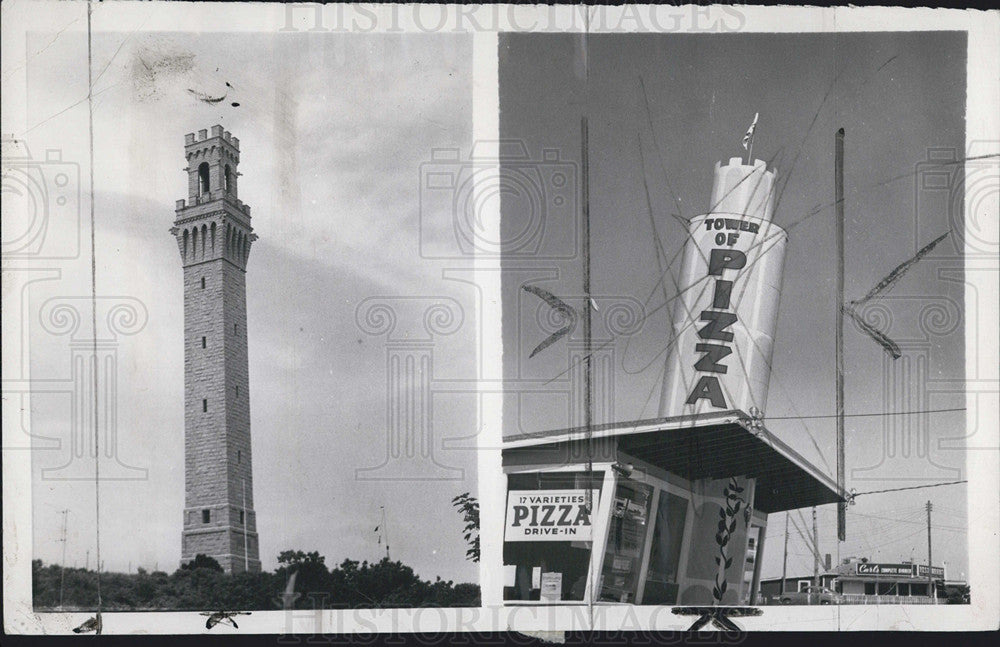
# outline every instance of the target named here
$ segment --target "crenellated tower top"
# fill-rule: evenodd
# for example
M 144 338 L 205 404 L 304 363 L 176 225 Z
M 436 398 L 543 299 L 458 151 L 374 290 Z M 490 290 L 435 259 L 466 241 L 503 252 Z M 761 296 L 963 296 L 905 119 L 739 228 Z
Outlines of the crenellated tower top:
M 226 259 L 244 271 L 252 242 L 258 238 L 251 227 L 251 209 L 238 198 L 239 140 L 218 124 L 207 129 L 185 135 L 185 155 L 188 165 L 185 169 L 188 175 L 188 198 L 176 201 L 176 218 L 171 233 L 176 237 L 184 266 L 216 259 Z

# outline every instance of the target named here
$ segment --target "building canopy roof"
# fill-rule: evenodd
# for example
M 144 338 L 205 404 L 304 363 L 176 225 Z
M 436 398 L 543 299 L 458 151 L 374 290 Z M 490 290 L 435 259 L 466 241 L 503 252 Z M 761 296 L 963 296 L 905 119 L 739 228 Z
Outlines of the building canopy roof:
M 620 451 L 689 480 L 727 478 L 731 476 L 744 476 L 757 478 L 754 508 L 769 513 L 844 501 L 843 493 L 834 481 L 741 410 L 716 413 L 651 419 L 594 426 L 589 435 L 590 439 L 615 438 Z M 504 442 L 505 454 L 523 448 L 537 449 L 588 442 L 587 428 L 578 427 L 509 437 Z

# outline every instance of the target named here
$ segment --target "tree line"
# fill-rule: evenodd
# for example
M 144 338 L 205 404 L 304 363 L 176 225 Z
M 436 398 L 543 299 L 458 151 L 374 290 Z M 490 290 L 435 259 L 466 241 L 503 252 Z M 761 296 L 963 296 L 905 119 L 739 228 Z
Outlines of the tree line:
M 327 568 L 324 557 L 317 552 L 289 551 L 279 554 L 277 569 L 273 572 L 226 574 L 216 560 L 201 554 L 171 574 L 161 571 L 148 572 L 140 567 L 135 574 L 103 572 L 100 577 L 101 606 L 102 610 L 280 610 L 286 602 L 296 609 L 333 608 L 449 607 L 480 606 L 480 585 L 440 580 L 423 580 L 410 567 L 386 557 L 377 562 L 345 560 L 338 566 Z M 37 560 L 32 561 L 33 602 L 36 610 L 93 610 L 97 608 L 98 577 L 95 571 L 79 568 L 64 568 Z M 291 595 L 284 595 L 291 581 Z

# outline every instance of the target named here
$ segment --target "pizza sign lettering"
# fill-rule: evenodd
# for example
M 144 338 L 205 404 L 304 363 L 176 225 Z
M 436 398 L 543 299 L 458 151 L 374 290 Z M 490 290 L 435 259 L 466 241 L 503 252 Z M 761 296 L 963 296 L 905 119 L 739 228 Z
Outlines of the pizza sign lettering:
M 586 490 L 537 490 L 525 491 L 513 490 L 508 493 L 508 499 L 505 530 L 505 541 L 590 541 L 592 537 L 592 521 L 593 511 L 588 509 Z M 593 505 L 597 506 L 598 492 L 594 490 L 592 496 Z

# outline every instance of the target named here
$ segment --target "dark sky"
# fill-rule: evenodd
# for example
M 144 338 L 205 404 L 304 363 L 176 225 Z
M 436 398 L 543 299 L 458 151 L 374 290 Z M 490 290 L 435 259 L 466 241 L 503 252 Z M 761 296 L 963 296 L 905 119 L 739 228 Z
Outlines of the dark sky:
M 593 35 L 588 42 L 589 76 L 582 62 L 581 36 L 563 35 L 503 35 L 500 40 L 500 138 L 522 141 L 532 161 L 510 162 L 508 168 L 536 168 L 550 209 L 544 229 L 532 229 L 526 198 L 511 192 L 502 205 L 505 235 L 525 232 L 504 261 L 504 376 L 520 381 L 505 400 L 504 434 L 564 427 L 570 424 L 567 376 L 568 358 L 582 330 L 528 359 L 529 352 L 560 324 L 543 320 L 550 309 L 519 286 L 532 282 L 578 306 L 582 282 L 577 216 L 554 203 L 559 191 L 550 186 L 557 161 L 543 151 L 555 150 L 563 167 L 579 176 L 581 115 L 589 117 L 593 291 L 599 308 L 618 302 L 644 304 L 645 316 L 632 333 L 615 336 L 611 390 L 595 394 L 597 422 L 655 417 L 672 309 L 661 305 L 676 292 L 668 279 L 666 296 L 658 283 L 656 244 L 642 181 L 648 182 L 654 226 L 669 262 L 684 243 L 685 230 L 672 214 L 686 219 L 707 211 L 714 162 L 743 154 L 740 142 L 756 111 L 760 113 L 753 156 L 771 162 L 783 187 L 774 220 L 789 233 L 768 403 L 768 427 L 829 475 L 835 470 L 833 419 L 779 420 L 774 418 L 830 414 L 834 409 L 835 256 L 832 202 L 834 132 L 846 128 L 846 298 L 857 299 L 922 246 L 954 226 L 954 234 L 904 276 L 880 304 L 880 324 L 905 350 L 895 363 L 872 340 L 849 323 L 845 330 L 847 414 L 961 407 L 965 399 L 951 381 L 964 378 L 963 291 L 961 257 L 961 197 L 948 202 L 946 190 L 929 188 L 916 178 L 930 149 L 944 149 L 961 158 L 964 147 L 966 39 L 963 33 L 927 32 L 862 34 Z M 940 440 L 964 436 L 963 412 L 901 418 L 849 418 L 847 425 L 848 486 L 861 491 L 963 478 L 964 455 Z M 940 524 L 964 525 L 964 486 L 862 498 L 853 509 L 842 555 L 858 554 L 885 561 L 926 555 L 926 544 L 913 523 L 927 498 L 962 513 Z M 947 560 L 951 571 L 966 571 L 966 534 L 942 529 L 934 561 Z M 820 509 L 822 551 L 836 554 L 834 508 Z M 801 544 L 790 571 L 812 572 Z M 780 549 L 765 557 L 765 576 L 780 570 Z M 775 515 L 770 534 L 779 534 L 784 520 Z M 542 243 L 535 249 L 527 244 L 533 232 Z M 595 339 L 607 332 L 596 323 Z

